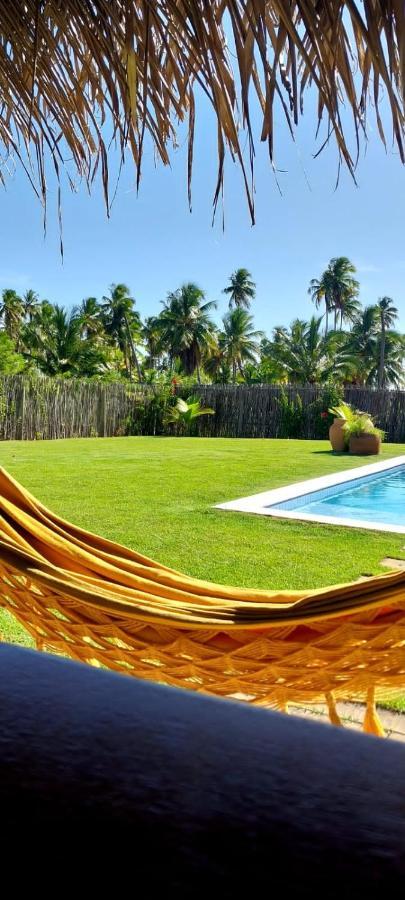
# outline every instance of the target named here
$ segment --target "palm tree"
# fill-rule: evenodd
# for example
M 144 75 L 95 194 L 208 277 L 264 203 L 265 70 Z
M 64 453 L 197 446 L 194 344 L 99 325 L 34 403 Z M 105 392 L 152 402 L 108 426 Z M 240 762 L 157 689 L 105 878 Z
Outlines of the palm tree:
M 213 302 L 202 302 L 206 298 L 204 293 L 195 283 L 187 283 L 175 291 L 169 294 L 159 318 L 163 346 L 167 348 L 172 363 L 177 356 L 186 375 L 193 375 L 196 370 L 198 383 L 200 381 L 200 369 L 204 354 L 212 341 L 215 331 L 215 327 L 208 313 L 217 305 Z
M 37 310 L 34 321 L 26 326 L 25 337 L 26 348 L 24 354 L 30 361 L 35 363 L 38 369 L 48 376 L 56 376 L 60 375 L 78 377 L 91 377 L 105 370 L 105 359 L 102 348 L 97 347 L 90 339 L 81 340 L 81 325 L 80 318 L 75 309 L 68 312 L 60 306 L 44 303 L 41 310 Z
M 243 364 L 247 362 L 256 362 L 260 348 L 260 340 L 263 336 L 263 332 L 253 329 L 253 319 L 247 312 L 239 306 L 227 313 L 223 320 L 223 330 L 220 334 L 218 341 L 220 349 L 224 352 L 225 357 L 232 369 L 233 382 L 236 382 L 237 370 L 243 375 Z
M 23 306 L 23 310 L 24 318 L 30 322 L 39 304 L 39 298 L 37 293 L 33 289 L 28 289 L 24 294 L 22 300 Z
M 80 323 L 75 308 L 69 314 L 60 305 L 55 305 L 53 319 L 47 334 L 46 353 L 48 373 L 51 374 L 76 373 L 77 369 L 77 360 L 80 344 Z
M 94 339 L 100 336 L 103 327 L 101 319 L 101 308 L 96 298 L 94 297 L 88 297 L 83 299 L 78 311 L 78 316 L 80 327 L 80 333 L 82 338 L 89 339 Z
M 279 329 L 273 344 L 273 353 L 275 361 L 284 368 L 290 382 L 294 383 L 309 384 L 323 383 L 329 380 L 332 376 L 339 375 L 343 378 L 352 367 L 352 357 L 345 344 L 347 339 L 343 333 L 335 332 L 321 333 L 321 325 L 322 319 L 314 316 L 308 323 L 297 319 L 292 324 L 290 330 Z
M 110 285 L 110 296 L 103 297 L 103 303 L 101 309 L 102 320 L 106 332 L 112 342 L 123 352 L 128 375 L 132 380 L 132 367 L 134 363 L 137 372 L 138 380 L 143 380 L 134 341 L 135 334 L 139 337 L 141 326 L 139 314 L 134 309 L 135 300 L 129 295 L 129 289 L 124 283 Z
M 374 367 L 377 350 L 377 336 L 378 328 L 377 309 L 375 305 L 369 305 L 362 310 L 354 321 L 352 329 L 348 336 L 347 343 L 347 348 L 352 355 L 355 362 L 354 378 L 353 379 L 356 384 L 366 384 L 371 369 Z
M 328 316 L 330 312 L 334 311 L 334 329 L 337 329 L 339 314 L 341 327 L 344 318 L 350 320 L 350 316 L 355 314 L 353 303 L 359 294 L 359 284 L 353 276 L 356 272 L 356 268 L 347 257 L 338 257 L 330 260 L 328 266 L 319 279 L 312 279 L 308 291 L 317 308 L 324 302 L 325 306 L 325 335 L 328 330 Z M 345 316 L 345 308 L 350 314 Z
M 405 357 L 405 336 L 391 329 L 385 332 L 384 337 L 381 332 L 377 336 L 375 360 L 369 371 L 367 379 L 368 384 L 379 387 L 381 350 L 381 345 L 384 340 L 384 370 L 383 388 L 390 386 L 398 389 L 403 388 L 405 379 L 404 365 Z
M 273 383 L 278 384 L 288 382 L 289 376 L 284 364 L 281 359 L 279 348 L 283 346 L 288 337 L 288 329 L 283 326 L 276 326 L 273 331 L 273 340 L 266 337 L 261 341 L 260 350 L 260 370 L 263 376 L 263 381 L 267 383 Z
M 216 384 L 228 384 L 231 380 L 231 370 L 224 347 L 219 345 L 219 335 L 215 335 L 204 358 L 204 369 L 206 373 L 212 380 Z
M 142 329 L 142 335 L 146 348 L 146 354 L 145 363 L 148 368 L 156 368 L 159 364 L 163 351 L 162 330 L 160 318 L 157 316 L 150 316 L 145 319 Z
M 329 313 L 333 311 L 333 300 L 332 279 L 330 271 L 326 270 L 322 275 L 320 279 L 312 279 L 308 289 L 308 293 L 315 304 L 316 309 L 319 309 L 323 302 L 325 305 L 325 336 L 328 332 Z
M 24 317 L 24 308 L 22 298 L 17 294 L 15 290 L 9 289 L 3 289 L 0 305 L 0 316 L 2 320 L 4 329 L 7 334 L 15 344 L 17 351 L 19 346 L 20 333 Z
M 343 294 L 341 298 L 340 307 L 340 330 L 342 330 L 344 321 L 353 324 L 361 313 L 361 305 L 357 297 L 353 295 L 349 292 L 347 295 Z
M 231 276 L 229 280 L 229 285 L 222 291 L 229 296 L 229 308 L 236 307 L 234 308 L 242 307 L 249 309 L 251 301 L 255 298 L 256 292 L 256 286 L 252 279 L 251 273 L 245 268 L 239 268 Z
M 386 382 L 385 365 L 386 343 L 387 333 L 393 326 L 398 316 L 398 311 L 390 297 L 385 296 L 380 298 L 376 306 L 379 319 L 380 331 L 379 348 L 380 352 L 377 384 L 378 388 L 383 388 Z

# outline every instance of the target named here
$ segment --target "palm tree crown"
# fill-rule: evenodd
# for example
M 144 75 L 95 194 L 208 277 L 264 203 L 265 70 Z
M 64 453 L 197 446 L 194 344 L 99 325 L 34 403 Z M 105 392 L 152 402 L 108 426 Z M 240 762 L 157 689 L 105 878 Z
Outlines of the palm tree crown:
M 163 343 L 166 347 L 172 361 L 178 356 L 186 374 L 191 376 L 196 370 L 198 380 L 200 380 L 200 368 L 204 351 L 210 344 L 215 328 L 209 314 L 216 304 L 212 301 L 204 302 L 205 296 L 204 292 L 194 283 L 187 283 L 173 292 L 169 293 L 160 317 L 160 324 Z
M 0 316 L 2 319 L 4 329 L 6 333 L 15 343 L 18 347 L 20 332 L 24 318 L 24 307 L 22 298 L 18 295 L 16 291 L 11 289 L 3 289 L 0 305 Z
M 288 381 L 292 383 L 312 384 L 323 383 L 339 372 L 341 376 L 350 370 L 352 361 L 350 352 L 345 345 L 345 334 L 337 332 L 329 332 L 325 335 L 321 333 L 321 325 L 322 319 L 315 316 L 308 322 L 297 319 L 293 322 L 289 330 L 281 328 L 275 329 L 273 345 L 273 358 L 285 372 Z
M 24 317 L 30 321 L 31 321 L 36 310 L 39 304 L 39 298 L 37 293 L 32 289 L 28 289 L 24 294 L 22 300 Z
M 237 371 L 241 374 L 243 373 L 243 364 L 247 362 L 254 362 L 259 354 L 260 346 L 260 341 L 263 336 L 263 332 L 254 329 L 253 324 L 253 319 L 248 312 L 240 307 L 236 307 L 228 312 L 223 320 L 223 331 L 219 336 L 219 346 L 222 350 L 228 363 L 232 367 L 233 380 L 235 383 Z
M 134 309 L 135 300 L 130 296 L 129 289 L 124 283 L 110 285 L 110 296 L 104 296 L 101 311 L 101 315 L 104 328 L 112 343 L 119 347 L 124 356 L 126 369 L 130 379 L 132 378 L 132 369 L 134 364 L 137 372 L 138 380 L 141 381 L 141 372 L 134 339 L 135 333 L 140 334 L 141 324 L 139 315 Z
M 95 338 L 100 335 L 102 329 L 101 308 L 96 298 L 91 296 L 83 299 L 78 311 L 78 315 L 80 326 L 80 332 L 82 337 L 87 338 Z
M 356 268 L 347 257 L 337 257 L 330 260 L 328 266 L 319 279 L 312 279 L 309 286 L 308 292 L 318 309 L 323 301 L 325 305 L 325 334 L 328 330 L 328 314 L 333 311 L 334 315 L 334 328 L 337 329 L 338 320 L 340 316 L 340 328 L 345 318 L 349 321 L 353 320 L 359 308 L 357 301 L 359 290 L 359 282 L 353 277 L 356 272 Z
M 390 297 L 385 296 L 380 298 L 376 306 L 376 309 L 380 327 L 379 346 L 379 365 L 377 382 L 378 388 L 383 388 L 387 381 L 387 374 L 385 362 L 388 332 L 393 326 L 398 316 L 398 311 Z
M 223 289 L 223 292 L 229 296 L 229 307 L 242 307 L 249 309 L 251 301 L 255 298 L 256 292 L 256 286 L 252 279 L 251 273 L 245 268 L 238 268 L 231 276 L 229 280 L 229 285 Z

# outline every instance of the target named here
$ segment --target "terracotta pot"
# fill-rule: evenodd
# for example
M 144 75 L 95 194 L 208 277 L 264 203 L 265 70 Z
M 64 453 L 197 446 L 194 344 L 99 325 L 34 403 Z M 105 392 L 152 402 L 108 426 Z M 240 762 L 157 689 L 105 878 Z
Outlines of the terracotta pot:
M 349 451 L 351 454 L 362 455 L 375 455 L 380 452 L 381 438 L 375 434 L 363 434 L 356 436 L 351 436 L 349 443 Z
M 345 441 L 343 427 L 346 420 L 338 417 L 339 418 L 335 418 L 333 423 L 329 429 L 329 436 L 330 442 L 332 446 L 333 451 L 338 452 L 342 452 L 345 448 Z

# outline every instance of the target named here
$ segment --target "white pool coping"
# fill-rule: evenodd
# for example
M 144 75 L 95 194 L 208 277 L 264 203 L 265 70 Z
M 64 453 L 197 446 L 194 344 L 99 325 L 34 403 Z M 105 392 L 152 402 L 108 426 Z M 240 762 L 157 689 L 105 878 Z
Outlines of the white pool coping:
M 304 513 L 298 510 L 289 510 L 271 509 L 272 505 L 298 498 L 307 494 L 337 485 L 350 482 L 359 478 L 394 469 L 405 464 L 405 456 L 401 455 L 392 459 L 358 467 L 348 470 L 304 481 L 294 483 L 287 486 L 241 498 L 216 505 L 217 509 L 250 513 L 284 519 L 317 522 L 317 523 L 401 534 L 405 534 L 405 526 L 386 523 L 381 523 L 365 520 L 357 520 Z

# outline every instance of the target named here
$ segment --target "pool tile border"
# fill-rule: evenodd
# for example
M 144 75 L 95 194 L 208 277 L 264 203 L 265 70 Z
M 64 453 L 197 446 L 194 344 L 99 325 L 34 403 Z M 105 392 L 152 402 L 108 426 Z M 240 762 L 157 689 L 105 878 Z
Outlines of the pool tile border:
M 216 505 L 217 509 L 249 513 L 268 516 L 283 519 L 317 522 L 317 523 L 401 534 L 405 534 L 405 526 L 382 523 L 365 520 L 355 520 L 328 516 L 308 514 L 297 510 L 286 510 L 275 508 L 275 504 L 297 499 L 311 493 L 321 491 L 358 480 L 371 475 L 375 475 L 405 465 L 405 455 L 333 474 L 291 484 L 287 486 L 252 495 Z

